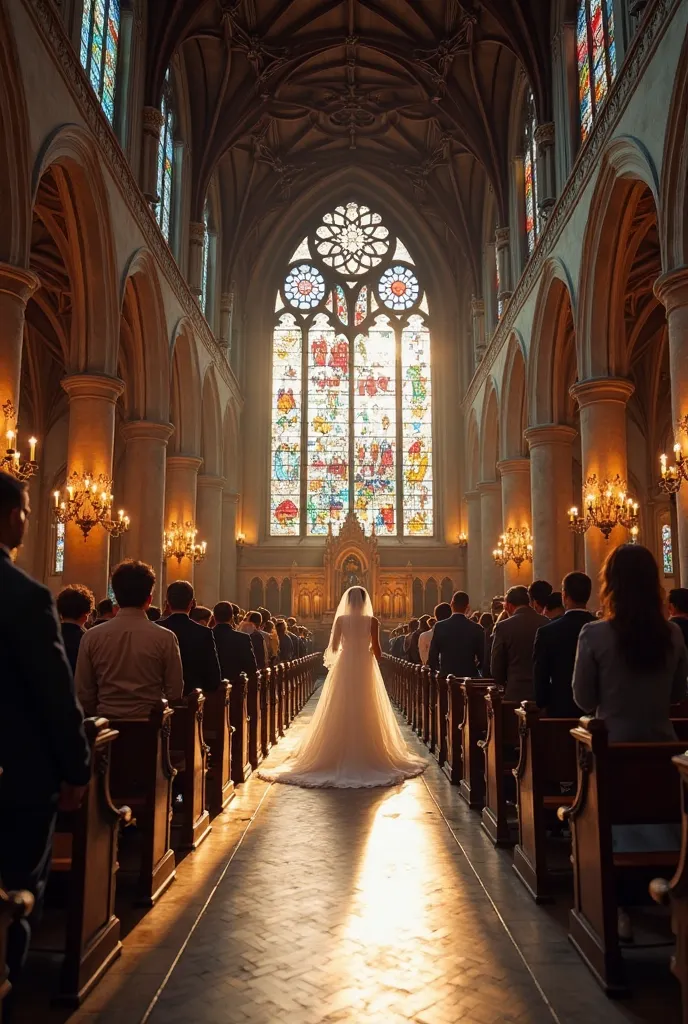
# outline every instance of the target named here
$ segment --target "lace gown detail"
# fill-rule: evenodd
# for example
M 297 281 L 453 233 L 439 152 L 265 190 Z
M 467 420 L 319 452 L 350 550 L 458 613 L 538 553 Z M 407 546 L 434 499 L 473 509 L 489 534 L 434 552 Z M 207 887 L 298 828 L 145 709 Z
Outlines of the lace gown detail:
M 363 614 L 344 615 L 337 617 L 326 659 L 330 668 L 307 734 L 300 748 L 290 760 L 278 768 L 260 770 L 257 774 L 262 779 L 310 788 L 364 788 L 393 785 L 423 773 L 427 762 L 408 750 L 387 694 L 377 661 L 370 648 L 372 616 Z

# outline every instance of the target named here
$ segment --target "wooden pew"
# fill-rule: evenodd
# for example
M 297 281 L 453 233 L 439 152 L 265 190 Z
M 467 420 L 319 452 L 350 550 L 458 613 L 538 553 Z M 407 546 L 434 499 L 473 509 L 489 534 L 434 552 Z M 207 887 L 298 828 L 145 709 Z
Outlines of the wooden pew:
M 436 714 L 436 737 L 435 756 L 439 765 L 442 769 L 447 759 L 448 711 L 448 689 L 445 676 L 441 676 L 438 669 L 436 673 L 437 687 Z
M 275 743 L 285 736 L 286 729 L 285 720 L 285 681 L 289 663 L 283 663 L 278 666 L 273 676 L 275 691 L 275 707 L 276 711 L 275 720 Z
M 443 680 L 445 716 L 445 759 L 441 765 L 442 769 L 453 785 L 459 785 L 462 778 L 462 750 L 460 728 L 464 715 L 464 695 L 462 687 L 463 680 L 450 674 Z
M 206 698 L 202 690 L 195 689 L 180 701 L 172 705 L 175 712 L 172 723 L 170 744 L 173 764 L 177 764 L 180 777 L 176 782 L 183 799 L 181 813 L 174 813 L 172 826 L 179 824 L 179 848 L 183 850 L 197 848 L 211 831 L 210 818 L 206 805 L 206 780 L 208 749 L 203 737 L 203 717 Z
M 515 790 L 513 772 L 518 762 L 517 750 L 519 745 L 518 722 L 515 711 L 518 706 L 517 702 L 503 700 L 501 688 L 490 685 L 485 694 L 487 725 L 486 739 L 477 741 L 484 754 L 485 801 L 482 811 L 482 827 L 494 845 L 513 845 L 515 838 L 516 821 L 508 818 L 508 801 L 509 789 Z
M 425 666 L 421 666 L 417 669 L 419 676 L 419 711 L 418 734 L 424 743 L 428 744 L 430 730 L 429 727 L 429 673 Z
M 249 756 L 249 728 L 248 697 L 249 681 L 246 673 L 241 673 L 238 678 L 233 681 L 230 697 L 230 717 L 234 727 L 231 751 L 231 778 L 235 785 L 244 783 L 250 776 L 252 769 Z
M 53 840 L 51 872 L 67 874 L 66 931 L 57 1002 L 77 1007 L 121 953 L 120 922 L 114 912 L 119 826 L 131 822 L 132 813 L 129 807 L 115 808 L 110 795 L 110 763 L 113 743 L 118 740 L 118 733 L 105 718 L 88 718 L 84 725 L 91 752 L 91 779 L 79 811 L 58 814 Z
M 682 838 L 679 862 L 673 877 L 669 880 L 663 877 L 654 879 L 650 885 L 650 894 L 657 903 L 671 905 L 672 928 L 676 938 L 675 952 L 671 959 L 671 969 L 681 985 L 682 997 L 682 1024 L 688 1024 L 688 754 L 682 754 L 671 759 L 678 770 L 680 781 L 680 796 L 682 820 Z
M 519 761 L 514 773 L 516 780 L 519 823 L 518 842 L 514 850 L 514 870 L 536 903 L 549 902 L 552 898 L 552 878 L 548 865 L 547 818 L 561 806 L 570 806 L 574 799 L 577 771 L 575 742 L 570 732 L 579 724 L 577 719 L 544 717 L 534 701 L 525 701 L 516 709 L 515 716 L 519 724 Z M 569 784 L 570 796 L 562 794 L 562 784 Z
M 251 768 L 255 771 L 263 759 L 261 743 L 262 725 L 261 721 L 262 709 L 262 698 L 263 676 L 261 670 L 250 673 L 248 679 L 248 703 L 249 737 L 248 751 Z
M 34 904 L 34 897 L 29 891 L 15 891 L 7 892 L 0 887 L 0 1023 L 2 1019 L 2 1003 L 11 990 L 6 963 L 7 930 L 12 923 L 30 914 Z
M 285 730 L 291 725 L 294 717 L 294 685 L 295 671 L 293 663 L 288 663 L 286 667 L 285 678 L 285 708 L 284 712 Z
M 267 668 L 262 671 L 262 682 L 260 698 L 261 704 L 260 750 L 263 758 L 267 757 L 272 745 L 270 738 L 270 721 L 272 712 L 271 703 L 272 679 L 273 668 Z
M 559 819 L 568 822 L 572 833 L 572 858 L 574 878 L 574 906 L 569 915 L 569 938 L 602 987 L 610 994 L 625 994 L 627 988 L 617 930 L 617 882 L 620 875 L 632 876 L 654 867 L 672 868 L 677 864 L 679 852 L 670 837 L 657 843 L 658 848 L 651 852 L 629 850 L 617 831 L 621 849 L 613 850 L 612 829 L 622 826 L 676 825 L 681 819 L 680 793 L 671 758 L 684 752 L 686 741 L 653 743 L 609 743 L 604 721 L 585 717 L 572 732 L 577 746 L 577 791 L 573 806 L 559 808 Z
M 459 784 L 460 793 L 470 808 L 480 810 L 484 807 L 485 791 L 484 756 L 477 742 L 487 734 L 487 708 L 484 698 L 488 688 L 495 683 L 490 679 L 462 679 L 460 685 L 463 695 L 463 716 L 460 726 L 460 736 L 462 760 L 462 770 Z
M 435 673 L 425 664 L 421 669 L 422 686 L 424 695 L 424 718 L 422 740 L 433 753 L 435 744 L 434 737 L 436 725 L 436 680 Z
M 206 802 L 211 819 L 226 809 L 235 795 L 233 782 L 231 776 L 232 738 L 234 730 L 231 723 L 231 696 L 232 686 L 227 680 L 223 680 L 219 690 L 206 694 L 203 717 L 203 736 L 209 750 L 208 766 L 206 778 Z
M 141 835 L 142 843 L 137 896 L 137 903 L 151 907 L 176 877 L 175 856 L 171 846 L 172 795 L 173 780 L 177 773 L 170 760 L 170 738 L 174 711 L 162 698 L 151 711 L 148 720 L 112 719 L 110 725 L 119 732 L 119 738 L 112 751 L 110 784 L 115 804 L 130 806 Z

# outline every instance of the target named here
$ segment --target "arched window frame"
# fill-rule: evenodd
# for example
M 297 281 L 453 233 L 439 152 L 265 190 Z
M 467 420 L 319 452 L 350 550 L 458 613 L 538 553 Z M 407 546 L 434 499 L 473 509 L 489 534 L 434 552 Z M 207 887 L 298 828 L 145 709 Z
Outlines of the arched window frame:
M 80 60 L 103 110 L 110 123 L 114 123 L 120 24 L 120 0 L 84 0 L 80 38 Z
M 541 222 L 539 208 L 538 179 L 537 170 L 537 149 L 535 139 L 535 133 L 537 126 L 537 117 L 534 98 L 532 91 L 529 87 L 526 93 L 524 109 L 523 141 L 524 149 L 523 162 L 524 178 L 523 182 L 525 209 L 525 232 L 528 257 L 532 254 L 541 231 Z
M 617 65 L 613 0 L 578 0 L 576 31 L 576 54 L 577 60 L 579 116 L 581 136 L 584 142 L 589 134 L 600 107 L 607 94 L 616 75 Z
M 267 533 L 273 537 L 324 537 L 330 527 L 336 535 L 349 510 L 357 514 L 366 533 L 374 531 L 382 537 L 434 537 L 432 402 L 430 359 L 431 321 L 426 292 L 414 259 L 389 224 L 381 222 L 389 234 L 389 246 L 376 262 L 359 271 L 339 268 L 319 249 L 324 219 L 311 230 L 286 263 L 277 298 L 273 334 L 272 439 Z M 313 457 L 318 439 L 315 434 L 316 384 L 308 385 L 318 368 L 334 367 L 329 377 L 341 372 L 342 395 L 347 397 L 330 439 L 320 446 L 320 467 Z M 311 308 L 290 306 L 289 277 L 304 264 L 314 269 L 319 299 Z M 386 379 L 385 393 L 356 389 L 371 359 L 375 362 L 377 379 Z M 409 305 L 394 307 L 388 285 L 396 284 L 398 278 L 409 282 L 402 301 Z M 356 428 L 367 414 L 388 424 L 378 436 L 379 425 L 372 425 L 366 437 Z M 366 470 L 358 469 L 364 448 L 372 456 L 369 495 L 365 497 Z M 329 504 L 327 514 L 309 498 L 318 483 Z M 424 395 L 413 408 L 424 407 L 413 428 L 409 407 L 416 392 Z M 325 363 L 316 362 L 313 344 L 325 344 Z M 379 411 L 365 413 L 366 400 L 375 392 Z M 289 429 L 276 427 L 280 413 L 291 420 Z M 385 476 L 387 491 L 377 491 L 374 479 Z M 360 355 L 359 339 L 363 339 L 368 355 Z M 323 395 L 331 393 L 330 384 L 322 380 Z M 332 480 L 339 472 L 342 484 L 336 489 Z M 347 365 L 338 366 L 338 346 Z M 338 435 L 341 451 L 331 441 Z M 281 348 L 287 353 L 282 360 L 278 354 Z M 335 213 L 334 206 L 324 216 Z
M 169 68 L 165 77 L 160 109 L 163 120 L 158 151 L 157 183 L 158 205 L 156 216 L 163 235 L 169 245 L 173 236 L 174 192 L 176 182 L 174 129 L 175 125 L 173 95 Z

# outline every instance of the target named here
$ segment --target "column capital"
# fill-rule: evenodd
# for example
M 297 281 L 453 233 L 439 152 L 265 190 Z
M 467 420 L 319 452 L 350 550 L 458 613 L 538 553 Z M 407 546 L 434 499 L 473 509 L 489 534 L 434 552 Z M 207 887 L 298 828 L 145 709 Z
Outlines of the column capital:
M 544 425 L 531 427 L 526 430 L 524 436 L 530 448 L 531 449 L 539 445 L 552 445 L 557 444 L 568 445 L 572 444 L 577 435 L 577 431 L 573 428 L 562 424 L 548 424 Z
M 535 128 L 534 135 L 534 140 L 538 147 L 543 148 L 554 146 L 555 136 L 555 122 L 545 122 L 540 124 Z
M 135 440 L 155 440 L 166 444 L 174 431 L 174 427 L 172 424 L 146 420 L 132 420 L 124 422 L 121 426 L 120 430 L 121 434 L 126 441 Z
M 70 401 L 76 398 L 99 399 L 115 404 L 124 389 L 124 382 L 117 378 L 99 374 L 86 374 L 81 374 L 66 376 L 60 382 L 62 387 L 69 396 Z
M 672 313 L 675 309 L 688 306 L 688 266 L 683 266 L 667 273 L 658 278 L 654 285 L 654 292 L 658 300 L 665 306 L 667 314 Z
M 199 474 L 197 480 L 199 488 L 205 488 L 208 490 L 213 490 L 222 491 L 226 483 L 225 478 L 210 474 Z
M 499 461 L 497 467 L 501 476 L 520 473 L 530 473 L 530 459 L 526 457 L 518 457 Z
M 149 106 L 142 107 L 142 125 L 143 131 L 158 138 L 162 127 L 164 123 L 164 118 L 160 108 Z
M 31 296 L 40 286 L 40 279 L 33 271 L 0 261 L 0 292 L 19 299 L 25 306 Z
M 203 245 L 206 230 L 204 222 L 199 222 L 191 221 L 189 224 L 189 238 L 190 244 Z
M 496 229 L 495 236 L 496 246 L 498 250 L 508 247 L 510 240 L 510 227 L 499 227 Z
M 569 392 L 576 401 L 581 409 L 596 403 L 611 402 L 626 405 L 635 390 L 633 383 L 625 378 L 601 377 L 579 381 L 570 387 Z
M 193 456 L 180 454 L 167 455 L 167 464 L 168 468 L 177 469 L 181 469 L 198 470 L 203 463 L 203 459 L 197 456 Z
M 494 481 L 483 481 L 478 484 L 478 490 L 481 496 L 487 494 L 501 492 L 501 481 L 496 480 Z
M 233 492 L 225 491 L 223 494 L 223 501 L 228 504 L 233 504 L 237 505 L 240 499 L 240 494 Z
M 471 313 L 472 317 L 485 316 L 485 303 L 483 298 L 473 295 L 471 298 Z
M 472 502 L 480 502 L 480 492 L 479 488 L 474 490 L 465 492 L 464 495 L 464 500 L 469 503 Z

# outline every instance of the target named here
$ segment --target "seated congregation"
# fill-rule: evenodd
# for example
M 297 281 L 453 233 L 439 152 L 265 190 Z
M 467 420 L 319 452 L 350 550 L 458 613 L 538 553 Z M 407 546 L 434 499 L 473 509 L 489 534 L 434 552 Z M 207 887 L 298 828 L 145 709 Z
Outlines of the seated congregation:
M 13 477 L 0 472 L 0 609 L 5 659 L 0 685 L 0 1008 L 3 1024 L 10 1021 L 22 996 L 20 975 L 46 900 L 61 902 L 63 954 L 57 998 L 67 1005 L 79 1005 L 123 949 L 116 903 L 118 880 L 128 875 L 132 883 L 126 894 L 139 906 L 152 907 L 174 880 L 180 856 L 199 847 L 212 828 L 212 819 L 229 808 L 237 786 L 243 784 L 285 732 L 313 691 L 320 657 L 312 651 L 312 635 L 294 620 L 275 622 L 267 609 L 248 613 L 226 600 L 209 610 L 196 606 L 193 587 L 184 580 L 168 584 L 163 612 L 151 606 L 157 577 L 149 564 L 129 559 L 117 566 L 110 575 L 114 599 L 96 603 L 86 586 L 70 585 L 53 601 L 49 591 L 13 563 L 12 553 L 20 547 L 31 511 L 26 487 Z
M 434 609 L 434 615 L 412 620 L 394 632 L 383 660 L 388 693 L 468 805 L 480 815 L 483 830 L 495 846 L 513 849 L 513 871 L 536 903 L 569 902 L 569 939 L 605 991 L 612 996 L 629 993 L 629 973 L 622 951 L 672 944 L 667 914 L 653 916 L 652 901 L 671 904 L 677 949 L 671 965 L 683 989 L 684 1017 L 688 1012 L 688 902 L 685 897 L 688 856 L 688 756 L 684 754 L 688 737 L 688 589 L 674 589 L 665 598 L 654 556 L 641 545 L 627 544 L 610 551 L 600 574 L 600 610 L 589 611 L 593 580 L 581 572 L 570 572 L 558 594 L 544 579 L 513 588 L 493 601 L 491 614 L 471 614 L 468 594 L 460 592 Z M 647 915 L 658 932 L 648 944 Z

